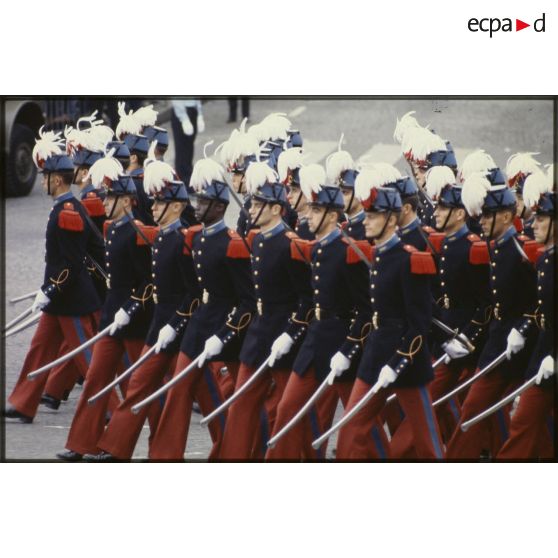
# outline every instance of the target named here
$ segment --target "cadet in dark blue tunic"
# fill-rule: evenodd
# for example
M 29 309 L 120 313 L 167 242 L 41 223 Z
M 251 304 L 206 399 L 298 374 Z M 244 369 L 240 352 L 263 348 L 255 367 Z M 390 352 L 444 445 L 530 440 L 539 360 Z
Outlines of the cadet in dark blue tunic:
M 373 396 L 368 405 L 340 430 L 337 448 L 337 459 L 369 459 L 368 442 L 371 428 L 390 393 L 394 391 L 413 429 L 413 443 L 420 458 L 443 458 L 443 451 L 427 385 L 432 380 L 433 374 L 426 338 L 431 319 L 431 307 L 429 278 L 436 270 L 432 255 L 402 243 L 396 234 L 397 213 L 401 211 L 401 199 L 396 189 L 391 187 L 397 178 L 385 169 L 374 167 L 362 171 L 357 179 L 356 191 L 367 213 L 365 223 L 367 237 L 375 241 L 370 289 L 372 312 L 372 331 L 366 340 L 355 383 L 347 407 L 348 412 L 376 383 L 382 388 Z
M 46 244 L 44 282 L 38 292 L 33 306 L 34 310 L 43 311 L 17 382 L 8 400 L 12 406 L 5 411 L 6 418 L 14 418 L 27 423 L 31 423 L 35 415 L 50 372 L 43 374 L 33 381 L 27 380 L 27 374 L 52 361 L 61 354 L 63 345 L 68 350 L 76 348 L 93 335 L 96 326 L 94 314 L 100 306 L 100 301 L 85 265 L 87 247 L 91 231 L 86 225 L 86 214 L 83 207 L 70 191 L 73 175 L 73 164 L 69 157 L 62 153 L 60 135 L 41 130 L 33 154 L 34 162 L 43 176 L 42 186 L 45 192 L 53 198 L 53 206 L 50 212 L 46 230 Z M 85 375 L 87 364 L 85 355 L 81 354 L 74 359 L 81 375 Z
M 231 373 L 238 364 L 239 353 L 244 335 L 255 310 L 254 290 L 250 270 L 250 254 L 244 240 L 225 226 L 223 217 L 230 198 L 222 167 L 210 159 L 203 159 L 194 166 L 191 183 L 196 189 L 196 216 L 203 225 L 190 228 L 192 253 L 199 286 L 202 291 L 202 303 L 191 317 L 182 340 L 175 375 L 200 356 L 199 367 L 194 370 L 182 381 L 170 389 L 149 454 L 151 459 L 183 459 L 186 446 L 193 401 L 197 400 L 204 415 L 208 414 L 222 402 L 221 394 L 205 361 L 225 361 Z M 210 458 L 217 457 L 224 425 L 224 416 L 212 422 L 216 434 Z
M 107 428 L 99 441 L 98 446 L 102 453 L 92 459 L 96 461 L 110 461 L 114 459 L 130 459 L 147 416 L 149 418 L 151 433 L 154 434 L 161 409 L 160 401 L 154 402 L 136 414 L 130 412 L 131 407 L 148 396 L 162 385 L 165 374 L 172 373 L 175 367 L 182 335 L 189 319 L 199 302 L 199 289 L 191 252 L 191 233 L 181 225 L 180 216 L 189 198 L 183 183 L 174 179 L 172 168 L 164 162 L 156 161 L 147 166 L 145 177 L 145 188 L 154 201 L 153 212 L 160 229 L 153 245 L 152 258 L 153 284 L 155 309 L 142 354 L 156 344 L 155 353 L 134 372 L 127 389 L 125 398 L 113 415 Z
M 462 200 L 469 214 L 474 215 L 481 213 L 481 224 L 485 238 L 490 240 L 490 291 L 493 313 L 488 332 L 488 338 L 479 357 L 478 368 L 482 369 L 504 352 L 508 359 L 476 381 L 471 387 L 462 405 L 461 420 L 447 447 L 447 458 L 465 458 L 478 459 L 483 448 L 483 437 L 490 421 L 480 421 L 465 432 L 460 429 L 461 423 L 470 419 L 496 402 L 508 390 L 516 386 L 527 366 L 536 336 L 530 325 L 534 319 L 525 320 L 526 315 L 533 316 L 536 306 L 536 273 L 529 258 L 536 258 L 536 243 L 518 235 L 513 223 L 517 208 L 515 194 L 507 185 L 502 173 L 498 168 L 490 172 L 474 174 L 465 180 L 462 193 Z M 506 437 L 506 432 L 502 432 L 501 445 Z M 499 447 L 493 446 L 492 451 L 497 451 Z
M 97 341 L 93 349 L 93 355 L 66 444 L 68 451 L 59 453 L 58 457 L 65 460 L 79 460 L 85 454 L 97 454 L 97 442 L 104 429 L 108 398 L 101 399 L 94 405 L 88 405 L 87 400 L 113 380 L 124 354 L 126 354 L 131 364 L 139 357 L 151 319 L 153 286 L 150 271 L 150 245 L 157 229 L 146 227 L 140 222 L 134 221 L 131 213 L 136 191 L 132 178 L 128 175 L 119 173 L 121 165 L 108 156 L 94 164 L 91 171 L 95 183 L 104 185 L 106 192 L 104 203 L 108 220 L 105 224 L 105 259 L 108 278 L 108 290 L 101 314 L 100 331 L 110 325 L 109 333 Z M 125 394 L 126 383 L 120 387 Z
M 310 285 L 309 249 L 307 244 L 287 229 L 282 219 L 283 210 L 288 203 L 285 186 L 278 183 L 276 173 L 265 163 L 256 162 L 250 165 L 246 177 L 247 187 L 251 197 L 250 215 L 253 226 L 258 228 L 259 232 L 251 237 L 252 260 L 252 276 L 255 287 L 257 312 L 248 328 L 240 355 L 241 362 L 235 389 L 239 389 L 270 354 L 274 357 L 272 345 L 279 335 L 288 329 L 290 338 L 295 342 L 301 339 L 305 333 L 312 308 L 312 293 Z M 293 347 L 288 354 L 270 363 L 271 372 L 265 372 L 253 386 L 229 408 L 224 436 L 220 454 L 221 459 L 248 459 L 262 456 L 272 425 L 271 418 L 285 388 L 297 348 Z M 272 401 L 266 399 L 272 390 Z
M 541 439 L 548 439 L 548 423 L 553 420 L 552 414 L 555 410 L 556 378 L 556 355 L 555 301 L 554 297 L 556 260 L 554 239 L 555 235 L 556 201 L 556 193 L 550 190 L 551 180 L 540 173 L 527 178 L 523 193 L 526 204 L 535 209 L 534 235 L 536 240 L 543 248 L 538 250 L 539 256 L 536 264 L 537 274 L 537 307 L 530 327 L 537 327 L 537 340 L 526 370 L 525 379 L 530 379 L 536 374 L 536 384 L 522 393 L 510 425 L 510 436 L 496 457 L 499 459 L 518 459 L 555 458 L 553 436 L 550 436 L 550 446 L 547 451 L 541 445 Z
M 279 431 L 298 411 L 329 374 L 332 379 L 351 368 L 351 363 L 360 352 L 369 328 L 370 306 L 367 286 L 368 269 L 341 235 L 338 224 L 344 208 L 343 197 L 338 187 L 325 185 L 325 173 L 319 165 L 311 165 L 301 170 L 301 181 L 307 199 L 311 199 L 309 217 L 311 230 L 317 237 L 311 252 L 314 318 L 310 323 L 307 333 L 293 365 L 293 369 L 278 408 L 273 434 Z M 300 459 L 313 454 L 308 447 L 314 434 L 309 416 L 306 416 L 272 447 L 266 453 L 266 459 Z M 277 356 L 285 354 L 291 349 L 292 343 L 286 339 Z M 366 245 L 360 245 L 361 249 L 366 250 Z

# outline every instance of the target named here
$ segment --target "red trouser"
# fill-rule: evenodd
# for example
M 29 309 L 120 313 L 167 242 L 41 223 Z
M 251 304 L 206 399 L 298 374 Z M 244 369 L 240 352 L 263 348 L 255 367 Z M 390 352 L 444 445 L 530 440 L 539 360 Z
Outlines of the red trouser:
M 465 433 L 461 429 L 461 424 L 482 412 L 502 398 L 506 392 L 512 389 L 518 382 L 510 377 L 509 370 L 503 371 L 498 367 L 475 381 L 471 386 L 461 408 L 461 419 L 447 447 L 447 459 L 479 459 L 482 449 L 486 449 L 489 438 L 489 429 L 498 423 L 506 421 L 506 413 L 504 409 L 491 417 L 472 426 Z M 506 424 L 500 424 L 502 429 L 506 430 Z M 491 441 L 492 448 L 496 447 L 495 442 Z
M 262 373 L 246 392 L 229 407 L 219 457 L 223 459 L 247 459 L 261 457 L 267 438 L 262 427 L 266 428 L 267 434 L 271 431 L 269 415 L 273 421 L 274 410 L 285 388 L 289 377 L 288 370 L 273 370 Z M 239 370 L 235 391 L 245 384 L 257 368 L 242 363 Z M 267 396 L 272 395 L 274 403 L 265 406 Z M 276 383 L 271 395 L 270 391 L 272 380 Z
M 547 421 L 554 408 L 554 389 L 543 389 L 535 385 L 526 390 L 520 397 L 519 404 L 511 420 L 510 435 L 508 439 L 497 456 L 498 459 L 532 459 L 540 457 L 540 441 L 546 437 L 548 427 Z
M 91 364 L 87 372 L 83 388 L 72 423 L 65 448 L 81 454 L 97 454 L 97 442 L 103 433 L 105 426 L 109 397 L 101 398 L 91 405 L 87 404 L 87 400 L 101 390 L 115 378 L 120 363 L 125 351 L 128 355 L 130 363 L 135 362 L 140 355 L 143 345 L 143 339 L 120 339 L 106 335 L 97 341 L 94 346 Z M 119 386 L 125 394 L 126 380 Z
M 203 369 L 195 368 L 181 381 L 169 390 L 156 432 L 152 440 L 149 451 L 149 459 L 174 460 L 183 460 L 185 452 L 192 410 L 192 403 L 196 400 L 203 415 L 207 415 L 223 402 L 221 392 L 209 364 L 205 364 Z M 225 424 L 225 417 L 223 413 L 209 424 L 209 429 L 213 443 L 212 449 L 209 455 L 209 459 L 217 458 Z M 178 374 L 194 360 L 180 351 L 178 357 L 175 371 L 173 376 Z M 229 371 L 236 369 L 233 365 L 228 364 Z
M 264 456 L 268 460 L 300 460 L 304 458 L 318 458 L 322 455 L 311 447 L 312 440 L 320 434 L 321 428 L 320 424 L 315 424 L 318 420 L 317 414 L 314 409 L 304 417 L 287 433 L 278 441 L 274 448 L 269 448 Z M 310 368 L 302 377 L 293 371 L 290 375 L 277 409 L 277 413 L 274 427 L 272 431 L 272 436 L 282 429 L 310 398 L 319 386 L 314 370 Z
M 443 459 L 443 453 L 441 439 L 436 419 L 431 404 L 430 394 L 427 386 L 421 387 L 382 389 L 370 399 L 367 405 L 348 422 L 339 432 L 337 451 L 337 459 L 370 459 L 369 448 L 369 442 L 371 430 L 374 420 L 384 407 L 387 397 L 393 392 L 397 395 L 397 399 L 412 426 L 413 436 L 413 444 L 420 459 Z M 357 378 L 350 396 L 347 411 L 351 409 L 371 388 L 369 384 Z
M 126 397 L 114 413 L 105 431 L 97 444 L 99 449 L 107 452 L 119 459 L 131 459 L 145 420 L 149 415 L 150 420 L 151 436 L 153 436 L 162 410 L 163 401 L 155 401 L 144 407 L 136 414 L 131 413 L 131 408 L 154 392 L 162 385 L 166 374 L 173 371 L 176 365 L 177 354 L 161 353 L 153 355 L 138 368 L 132 375 L 126 390 Z M 150 348 L 145 346 L 142 354 Z
M 54 360 L 60 355 L 62 344 L 66 343 L 69 349 L 75 348 L 94 335 L 95 327 L 95 320 L 93 314 L 77 317 L 57 316 L 42 312 L 17 382 L 8 400 L 16 410 L 30 417 L 35 417 L 50 371 L 44 373 L 32 381 L 27 379 L 27 374 Z M 73 358 L 82 376 L 86 374 L 88 364 L 83 351 Z
M 80 377 L 84 378 L 75 362 L 72 359 L 55 368 L 49 373 L 47 382 L 44 389 L 44 393 L 59 400 L 66 399 Z M 83 352 L 89 367 L 92 353 L 92 347 L 90 347 Z M 95 328 L 94 333 L 96 334 L 98 330 L 98 325 L 100 317 L 100 311 L 96 311 L 93 315 L 95 319 Z M 66 353 L 70 350 L 66 342 L 64 341 L 61 348 L 59 357 Z M 82 342 L 85 342 L 85 337 Z

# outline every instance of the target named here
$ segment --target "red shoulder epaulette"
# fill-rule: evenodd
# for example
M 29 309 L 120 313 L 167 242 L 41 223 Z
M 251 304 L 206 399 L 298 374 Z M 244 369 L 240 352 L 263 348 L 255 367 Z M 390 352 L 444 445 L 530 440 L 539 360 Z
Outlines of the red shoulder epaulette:
M 160 231 L 160 228 L 156 226 L 149 226 L 145 225 L 140 221 L 136 220 L 135 222 L 138 227 L 146 238 L 150 245 L 154 245 L 153 244 Z M 137 232 L 136 238 L 136 242 L 138 246 L 145 245 L 147 244 L 143 237 Z
M 432 227 L 427 225 L 423 225 L 422 228 L 424 232 L 430 235 L 436 233 L 437 231 Z
M 434 248 L 434 249 L 438 254 L 442 248 L 442 244 L 445 238 L 445 234 L 443 233 L 435 231 L 429 234 L 428 238 L 430 242 Z M 427 246 L 429 253 L 431 250 L 430 246 Z
M 84 230 L 84 223 L 82 218 L 78 211 L 75 210 L 73 205 L 70 201 L 64 204 L 62 211 L 59 214 L 58 220 L 58 224 L 60 228 L 66 230 L 76 232 L 80 232 Z
M 365 240 L 355 240 L 354 243 L 363 253 L 369 262 L 371 262 L 373 255 L 373 249 L 369 242 Z M 358 263 L 362 261 L 361 257 L 359 255 L 351 245 L 352 244 L 347 245 L 346 259 L 346 263 L 351 264 Z
M 523 224 L 522 219 L 518 216 L 517 215 L 514 217 L 513 224 L 517 232 L 520 233 L 523 231 Z
M 227 251 L 227 257 L 232 258 L 250 258 L 250 253 L 245 239 L 241 238 L 239 234 L 232 230 L 228 230 L 231 239 L 228 246 Z
M 93 217 L 97 217 L 104 216 L 105 214 L 104 206 L 102 200 L 98 197 L 89 197 L 91 198 L 86 198 L 81 201 L 82 204 L 86 210 L 89 216 Z
M 315 241 L 301 239 L 295 235 L 295 237 L 291 237 L 291 241 L 290 250 L 292 259 L 305 262 L 310 262 L 312 258 L 312 249 L 315 243 Z
M 251 250 L 254 238 L 259 234 L 260 230 L 259 228 L 254 228 L 256 229 L 250 229 L 247 234 L 246 237 L 246 241 L 247 243 Z
M 476 241 L 472 241 L 469 253 L 469 263 L 475 265 L 490 264 L 490 256 L 487 244 L 480 240 Z M 472 237 L 477 235 L 469 235 L 468 238 Z
M 437 271 L 433 256 L 430 252 L 423 252 L 419 251 L 414 247 L 410 245 L 404 245 L 404 249 L 411 254 L 410 261 L 411 273 L 416 274 L 429 274 L 433 275 L 437 273 Z
M 523 249 L 528 258 L 531 263 L 536 263 L 538 257 L 537 253 L 541 245 L 534 240 L 525 235 L 519 235 L 517 240 L 521 241 Z
M 541 246 L 537 248 L 537 261 L 543 255 L 545 251 L 545 247 L 541 245 Z
M 194 236 L 198 233 L 202 231 L 204 225 L 198 224 L 200 225 L 192 225 L 186 229 L 182 229 L 182 233 L 184 236 L 184 246 L 183 253 L 190 255 L 192 249 Z
M 467 235 L 467 239 L 472 243 L 481 241 L 481 239 L 477 234 L 471 233 Z
M 107 234 L 109 226 L 111 225 L 113 221 L 111 220 L 106 220 L 103 224 L 103 237 L 106 239 Z

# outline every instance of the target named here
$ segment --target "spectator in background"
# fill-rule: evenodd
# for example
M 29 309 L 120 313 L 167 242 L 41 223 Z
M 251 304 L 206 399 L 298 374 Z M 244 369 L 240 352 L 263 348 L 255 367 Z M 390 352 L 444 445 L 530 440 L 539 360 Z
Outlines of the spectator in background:
M 194 144 L 197 133 L 202 133 L 205 129 L 205 123 L 203 118 L 201 102 L 199 99 L 172 100 L 171 123 L 175 146 L 175 169 L 182 181 L 188 186 L 192 170 L 192 166 L 194 151 Z
M 237 121 L 237 115 L 238 97 L 228 97 L 229 111 L 229 117 L 226 123 L 232 123 Z M 250 102 L 248 97 L 241 97 L 241 104 L 242 118 L 249 118 L 249 104 Z

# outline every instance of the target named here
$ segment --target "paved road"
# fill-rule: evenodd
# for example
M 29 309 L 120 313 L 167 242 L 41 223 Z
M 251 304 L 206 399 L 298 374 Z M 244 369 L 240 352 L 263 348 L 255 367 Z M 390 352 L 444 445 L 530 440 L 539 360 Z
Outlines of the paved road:
M 408 170 L 392 137 L 396 117 L 415 109 L 420 123 L 429 124 L 443 137 L 452 141 L 459 163 L 469 151 L 481 147 L 487 150 L 502 168 L 510 154 L 520 151 L 540 152 L 539 160 L 546 164 L 552 161 L 553 115 L 551 101 L 494 101 L 326 100 L 288 99 L 284 100 L 256 100 L 252 102 L 252 121 L 257 122 L 270 112 L 284 112 L 292 114 L 293 125 L 302 131 L 309 162 L 320 162 L 336 148 L 340 133 L 345 132 L 345 147 L 356 160 L 366 156 L 371 160 L 391 162 L 404 172 Z M 6 200 L 6 295 L 8 299 L 37 288 L 42 278 L 44 246 L 43 231 L 51 206 L 50 199 L 42 193 L 38 183 L 27 198 Z M 66 403 L 56 412 L 41 408 L 32 426 L 8 423 L 6 427 L 6 457 L 13 459 L 50 459 L 63 448 L 80 389 L 76 388 Z M 206 132 L 198 138 L 196 149 L 199 156 L 204 142 L 215 139 L 212 149 L 228 137 L 232 127 L 225 124 L 227 109 L 225 101 L 211 101 L 205 105 Z M 29 330 L 6 340 L 6 389 L 9 394 L 16 380 L 33 332 Z M 186 454 L 187 458 L 202 459 L 207 455 L 210 445 L 208 433 L 204 427 L 200 427 L 197 414 L 193 419 Z M 146 456 L 148 431 L 145 427 L 134 457 Z M 10 320 L 25 307 L 25 303 L 11 305 L 6 302 L 6 319 Z M 232 206 L 227 219 L 230 225 L 235 222 L 236 209 Z M 172 144 L 166 160 L 173 163 L 174 151 Z

